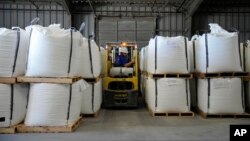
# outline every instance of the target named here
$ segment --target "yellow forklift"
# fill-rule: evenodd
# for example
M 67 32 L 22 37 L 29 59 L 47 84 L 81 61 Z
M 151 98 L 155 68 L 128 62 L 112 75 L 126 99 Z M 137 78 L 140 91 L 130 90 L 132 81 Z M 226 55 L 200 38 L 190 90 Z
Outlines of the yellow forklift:
M 138 58 L 137 45 L 136 43 L 122 42 L 120 43 L 107 43 L 106 48 L 106 69 L 104 79 L 104 92 L 103 101 L 104 107 L 108 108 L 117 107 L 137 107 L 138 105 L 138 93 L 139 95 L 138 86 Z M 134 63 L 130 67 L 118 66 L 116 64 L 117 57 L 121 54 L 120 50 L 124 50 L 125 47 L 127 51 L 127 54 L 128 62 L 132 60 L 132 58 Z

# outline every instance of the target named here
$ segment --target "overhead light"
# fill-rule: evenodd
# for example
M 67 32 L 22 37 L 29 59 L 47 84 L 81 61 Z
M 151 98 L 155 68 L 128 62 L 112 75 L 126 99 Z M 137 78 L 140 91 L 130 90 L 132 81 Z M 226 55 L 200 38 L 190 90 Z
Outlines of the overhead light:
M 127 46 L 127 43 L 126 42 L 122 42 L 121 45 L 122 46 Z

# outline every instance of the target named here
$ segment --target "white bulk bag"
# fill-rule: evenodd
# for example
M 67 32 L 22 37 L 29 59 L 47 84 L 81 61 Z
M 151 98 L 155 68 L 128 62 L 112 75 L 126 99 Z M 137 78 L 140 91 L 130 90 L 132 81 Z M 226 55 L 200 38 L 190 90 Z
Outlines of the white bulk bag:
M 87 88 L 87 84 L 84 80 L 80 80 L 72 84 L 64 84 L 42 83 L 31 83 L 30 86 L 29 98 L 27 114 L 25 120 L 25 125 L 28 126 L 63 126 L 73 124 L 80 116 L 82 96 L 82 92 Z
M 112 67 L 110 70 L 110 76 L 114 77 L 117 76 L 133 76 L 134 70 L 133 72 L 133 68 L 125 67 Z
M 196 67 L 196 71 L 201 72 L 221 72 L 234 71 L 238 71 L 236 72 L 242 71 L 240 56 L 240 51 L 239 46 L 238 35 L 236 32 L 232 33 L 230 33 L 222 29 L 219 25 L 215 24 L 208 24 L 210 25 L 211 33 L 205 34 L 199 37 L 195 40 L 195 53 Z
M 140 77 L 140 91 L 142 95 L 143 100 L 146 100 L 144 99 L 145 97 L 145 93 L 146 85 L 145 87 L 146 83 L 146 78 L 147 76 L 143 74 L 141 74 Z
M 155 38 L 151 39 L 150 39 L 148 47 L 147 56 L 150 59 L 147 59 L 147 71 L 150 73 L 158 74 L 171 73 L 187 73 L 189 72 L 189 68 L 188 64 L 189 62 L 188 57 L 187 40 L 186 38 L 182 36 L 172 37 L 168 37 L 156 36 Z
M 83 94 L 82 102 L 81 113 L 84 114 L 92 114 L 98 112 L 100 110 L 102 101 L 102 80 L 97 81 L 99 82 L 93 83 L 88 83 L 89 85 L 89 87 L 82 92 Z
M 75 76 L 79 76 L 79 49 L 81 45 L 82 41 L 82 36 L 80 32 L 68 29 L 69 30 L 64 30 L 57 26 L 44 27 L 35 25 L 34 26 L 30 26 L 25 29 L 30 32 L 30 41 L 28 59 L 28 64 L 27 69 L 26 76 L 49 77 L 62 77 Z
M 146 101 L 150 109 L 154 111 L 155 112 L 163 113 L 170 112 L 189 112 L 190 110 L 190 100 L 189 83 L 187 79 L 173 78 L 164 78 L 156 79 L 148 78 L 146 81 Z
M 99 76 L 101 72 L 101 54 L 99 48 L 95 42 L 96 41 L 85 39 L 87 38 L 84 38 L 82 39 L 83 43 L 80 49 L 80 58 L 81 62 L 80 67 L 81 76 L 84 78 L 95 78 Z
M 188 43 L 188 53 L 189 51 L 188 55 L 190 62 L 189 60 L 189 64 L 190 72 L 194 72 L 195 71 L 194 64 L 194 41 L 188 41 L 187 45 Z
M 25 74 L 26 64 L 27 55 L 28 39 L 29 37 L 26 31 L 22 29 L 18 28 L 13 28 L 14 30 L 4 28 L 0 28 L 0 77 L 14 77 L 18 76 L 23 75 Z
M 106 71 L 106 50 L 105 49 L 101 47 L 100 49 L 101 55 L 101 74 L 104 75 Z
M 148 53 L 148 46 L 146 46 L 144 52 L 143 66 L 143 71 L 147 72 L 147 67 Z
M 24 120 L 26 112 L 27 101 L 28 91 L 28 85 L 26 84 L 0 84 L 0 127 L 7 127 L 18 124 Z
M 144 71 L 144 58 L 145 54 L 144 56 L 145 52 L 145 47 L 141 48 L 141 49 L 139 53 L 139 69 L 142 71 Z
M 147 53 L 147 46 L 142 48 L 141 47 L 140 56 L 140 60 L 139 58 L 140 62 L 140 65 L 139 66 L 141 71 L 146 71 L 147 67 L 146 69 L 147 63 L 146 65 Z
M 199 109 L 206 113 L 215 114 L 219 113 L 228 114 L 226 113 L 235 114 L 240 114 L 244 112 L 243 103 L 243 97 L 242 82 L 240 78 L 214 78 L 212 79 L 199 79 L 198 82 L 198 105 Z

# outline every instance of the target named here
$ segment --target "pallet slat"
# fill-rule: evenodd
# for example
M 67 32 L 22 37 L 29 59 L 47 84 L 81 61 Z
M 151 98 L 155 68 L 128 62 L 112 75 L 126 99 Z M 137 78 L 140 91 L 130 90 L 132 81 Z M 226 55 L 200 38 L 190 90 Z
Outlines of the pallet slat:
M 17 81 L 16 77 L 0 77 L 0 83 L 13 84 L 15 84 Z
M 28 83 L 58 83 L 67 84 L 71 84 L 81 79 L 80 77 L 66 78 L 50 78 L 42 77 L 44 78 L 40 77 L 17 77 L 17 82 Z
M 146 75 L 152 78 L 181 78 L 192 79 L 193 78 L 193 74 L 189 73 L 186 74 L 182 73 L 174 73 L 160 74 L 154 74 L 146 73 Z
M 97 82 L 102 78 L 99 76 L 95 78 L 81 78 L 90 83 L 96 83 Z
M 71 132 L 75 131 L 77 127 L 79 127 L 80 124 L 82 120 L 81 116 L 74 124 L 67 126 L 50 126 L 52 127 L 46 126 L 26 126 L 23 124 L 18 126 L 17 128 L 17 132 L 20 133 L 62 133 Z
M 0 127 L 0 134 L 12 134 L 16 133 L 17 126 L 15 125 L 16 126 L 6 127 Z
M 250 74 L 247 72 L 220 72 L 216 73 L 195 73 L 195 76 L 203 79 L 207 78 L 211 78 L 226 77 L 246 77 Z
M 148 107 L 148 110 L 151 116 L 155 117 L 156 116 L 160 116 L 175 117 L 194 117 L 194 112 L 190 111 L 191 112 L 168 112 L 164 113 L 164 112 L 161 113 L 155 112 Z
M 206 113 L 199 109 L 197 109 L 198 113 L 202 116 L 200 117 L 207 118 L 250 118 L 250 114 L 246 113 L 240 114 L 230 114 L 226 113 L 214 114 Z
M 100 111 L 100 109 L 95 112 L 90 114 L 81 114 L 82 117 L 97 117 Z
M 250 76 L 246 77 L 244 77 L 243 80 L 248 81 L 250 81 Z

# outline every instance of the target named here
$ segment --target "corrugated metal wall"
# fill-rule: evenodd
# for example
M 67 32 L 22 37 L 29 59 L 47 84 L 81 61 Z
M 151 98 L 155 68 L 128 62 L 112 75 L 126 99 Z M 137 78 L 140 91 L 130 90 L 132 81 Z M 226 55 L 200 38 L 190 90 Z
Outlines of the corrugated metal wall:
M 158 25 L 159 35 L 166 36 L 173 36 L 184 35 L 184 23 L 183 25 L 184 18 L 184 14 L 182 13 L 175 13 L 176 9 L 169 7 L 165 7 L 166 11 L 171 11 L 168 13 L 164 13 L 160 16 Z
M 218 10 L 217 8 L 212 8 L 208 9 L 200 8 L 195 14 L 193 18 L 192 31 L 194 35 L 197 31 L 204 30 L 208 30 L 209 28 L 208 23 L 217 23 L 227 30 L 231 31 L 234 27 L 235 28 L 240 32 L 240 38 L 241 42 L 243 42 L 250 39 L 250 7 L 233 7 L 223 8 L 223 7 Z
M 85 24 L 84 33 L 83 33 L 85 37 L 89 37 L 87 36 L 95 34 L 95 17 L 93 13 L 75 13 L 72 17 L 72 24 L 73 24 L 72 26 L 77 28 L 78 29 L 79 29 L 82 22 L 86 23 Z
M 148 40 L 151 38 L 155 31 L 155 18 L 151 17 L 146 17 L 128 18 L 118 18 L 104 17 L 100 19 L 99 18 L 96 30 L 98 34 L 97 43 L 99 43 L 99 45 L 105 46 L 107 42 L 120 42 L 124 41 L 131 42 L 136 42 L 139 47 L 142 47 L 147 45 L 148 44 Z
M 13 26 L 18 26 L 22 28 L 27 27 L 25 26 L 30 25 L 30 21 L 34 18 L 39 16 L 40 20 L 38 23 L 40 25 L 47 26 L 51 24 L 52 23 L 60 23 L 62 27 L 69 28 L 71 25 L 71 16 L 64 10 L 62 6 L 55 3 L 38 5 L 39 9 L 36 9 L 35 5 L 34 5 L 27 3 L 22 4 L 8 3 L 0 3 L 0 27 L 5 27 L 10 28 Z
M 134 6 L 98 6 L 100 7 L 96 7 L 96 14 L 100 17 L 110 17 L 119 18 L 124 17 L 128 19 L 131 18 L 137 20 L 139 20 L 145 18 L 151 19 L 153 24 L 156 24 L 156 27 L 154 32 L 158 33 L 158 35 L 167 36 L 172 36 L 183 35 L 184 33 L 184 29 L 183 25 L 184 15 L 183 13 L 176 13 L 176 9 L 170 7 L 166 7 L 161 9 L 157 9 L 158 11 L 159 12 L 154 11 L 153 13 L 151 7 L 147 6 L 143 7 L 143 6 L 138 7 Z M 95 18 L 93 13 L 91 14 L 87 12 L 77 12 L 79 13 L 74 13 L 72 16 L 72 22 L 73 26 L 79 28 L 80 25 L 83 20 L 86 24 L 85 37 L 86 37 L 94 32 L 95 32 L 95 25 L 94 27 L 95 22 Z M 147 40 L 149 40 L 152 35 L 152 33 L 150 33 Z M 88 9 L 88 7 L 82 7 L 84 10 Z M 146 45 L 145 44 L 145 41 L 143 41 L 142 46 Z M 97 30 L 96 36 L 100 35 L 99 34 Z M 158 17 L 157 24 L 156 22 L 156 18 Z M 98 24 L 98 20 L 96 19 L 97 23 L 96 24 Z M 101 27 L 98 30 L 102 30 Z M 137 41 L 137 38 L 133 40 Z M 107 29 L 102 29 L 105 30 Z

